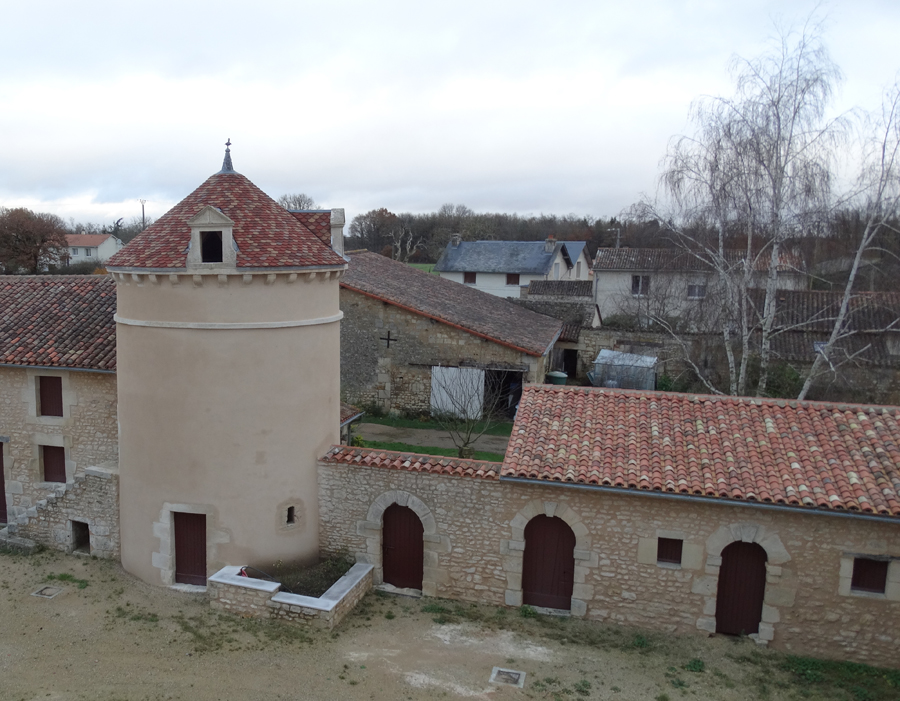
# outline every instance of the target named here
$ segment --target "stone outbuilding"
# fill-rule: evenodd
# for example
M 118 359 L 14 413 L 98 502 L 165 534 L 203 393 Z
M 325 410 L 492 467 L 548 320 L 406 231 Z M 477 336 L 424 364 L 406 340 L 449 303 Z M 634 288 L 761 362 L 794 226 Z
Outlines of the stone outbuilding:
M 341 280 L 341 306 L 344 316 L 341 326 L 341 397 L 360 406 L 372 406 L 391 412 L 429 413 L 443 391 L 460 376 L 499 394 L 498 403 L 513 410 L 524 383 L 542 382 L 549 368 L 550 354 L 563 327 L 560 321 L 528 310 L 506 300 L 430 274 L 371 252 L 352 252 L 348 270 Z
M 319 463 L 322 550 L 327 552 L 349 547 L 359 561 L 373 564 L 375 580 L 419 588 L 427 595 L 513 606 L 528 604 L 594 620 L 680 633 L 747 634 L 759 643 L 797 654 L 849 659 L 896 667 L 900 656 L 900 409 L 889 407 L 856 406 L 569 387 L 530 386 L 525 389 L 503 464 L 336 446 Z M 398 562 L 398 549 L 419 568 L 412 574 Z

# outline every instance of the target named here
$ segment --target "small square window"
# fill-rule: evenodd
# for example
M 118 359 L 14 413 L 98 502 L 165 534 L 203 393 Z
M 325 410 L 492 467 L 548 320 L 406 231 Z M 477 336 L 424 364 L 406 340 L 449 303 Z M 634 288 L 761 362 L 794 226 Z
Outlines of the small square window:
M 41 457 L 43 477 L 43 481 L 48 482 L 55 482 L 66 483 L 65 454 L 65 448 L 57 446 L 46 446 L 41 446 Z
M 851 591 L 858 591 L 885 594 L 886 588 L 887 576 L 889 561 L 858 557 L 854 558 L 851 585 Z
M 62 377 L 39 376 L 38 381 L 38 400 L 38 416 L 63 417 L 62 382 Z
M 636 297 L 642 297 L 648 295 L 650 284 L 650 276 L 644 275 L 632 275 L 632 295 Z
M 464 284 L 476 284 L 476 272 L 464 272 Z
M 520 274 L 511 273 L 507 273 L 506 278 L 506 285 L 514 285 L 518 286 L 520 283 Z
M 679 539 L 666 538 L 658 537 L 657 556 L 657 563 L 681 564 L 682 560 L 682 556 L 683 540 Z
M 687 290 L 687 295 L 688 299 L 701 299 L 705 298 L 707 291 L 707 286 L 698 284 L 696 285 L 688 285 Z

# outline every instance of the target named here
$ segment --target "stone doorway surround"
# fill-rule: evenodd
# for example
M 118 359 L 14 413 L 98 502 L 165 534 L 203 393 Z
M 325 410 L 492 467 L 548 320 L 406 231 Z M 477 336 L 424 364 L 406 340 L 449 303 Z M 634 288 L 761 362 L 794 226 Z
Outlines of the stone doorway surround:
M 707 539 L 705 576 L 694 577 L 692 592 L 704 596 L 703 615 L 697 618 L 696 625 L 699 630 L 712 633 L 716 631 L 716 612 L 719 570 L 722 562 L 722 550 L 733 542 L 755 543 L 761 546 L 767 554 L 766 571 L 766 585 L 759 632 L 748 636 L 764 647 L 774 638 L 775 626 L 780 620 L 780 608 L 793 606 L 797 588 L 788 583 L 790 571 L 782 567 L 792 559 L 776 533 L 766 531 L 763 526 L 749 522 L 743 522 L 720 527 Z
M 218 545 L 230 543 L 231 537 L 227 531 L 214 529 L 213 525 L 217 522 L 215 507 L 207 505 L 171 503 L 165 502 L 160 512 L 159 520 L 153 523 L 153 534 L 159 541 L 159 550 L 151 554 L 153 566 L 159 570 L 161 583 L 168 586 L 175 586 L 174 512 L 202 514 L 206 515 L 206 551 L 207 573 L 216 572 L 220 567 L 218 555 Z
M 373 501 L 368 510 L 366 520 L 357 522 L 357 533 L 366 537 L 366 550 L 356 554 L 357 562 L 364 562 L 374 566 L 374 585 L 383 585 L 382 539 L 383 535 L 383 515 L 386 509 L 394 504 L 410 508 L 419 518 L 423 524 L 424 559 L 422 592 L 424 596 L 437 596 L 439 585 L 449 582 L 449 571 L 441 566 L 440 554 L 450 553 L 451 548 L 449 536 L 438 534 L 436 521 L 430 508 L 416 496 L 403 490 L 391 490 L 381 494 Z
M 590 534 L 580 515 L 564 503 L 535 499 L 524 506 L 510 522 L 511 539 L 500 541 L 500 551 L 502 556 L 503 568 L 507 578 L 507 589 L 505 593 L 505 603 L 509 606 L 522 606 L 522 573 L 525 544 L 525 527 L 531 519 L 539 515 L 560 518 L 569 525 L 575 535 L 576 540 L 574 554 L 575 562 L 573 591 L 571 605 L 571 616 L 584 617 L 587 612 L 587 602 L 593 599 L 594 587 L 585 583 L 590 570 L 598 567 L 599 557 L 592 549 Z

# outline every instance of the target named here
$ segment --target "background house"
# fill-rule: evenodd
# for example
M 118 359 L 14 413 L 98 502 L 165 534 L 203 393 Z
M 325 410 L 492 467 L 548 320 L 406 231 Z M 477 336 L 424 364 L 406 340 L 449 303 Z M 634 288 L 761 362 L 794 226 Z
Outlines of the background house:
M 544 241 L 488 241 L 462 242 L 458 233 L 452 239 L 433 269 L 443 278 L 468 285 L 487 293 L 502 297 L 519 297 L 521 288 L 526 286 L 533 280 L 589 280 L 591 264 L 587 254 L 586 242 L 580 241 L 557 241 L 551 237 Z
M 341 280 L 341 306 L 344 316 L 341 326 L 341 391 L 343 398 L 360 406 L 376 406 L 385 411 L 431 412 L 440 393 L 437 382 L 456 382 L 451 378 L 477 375 L 481 384 L 503 395 L 503 405 L 514 408 L 523 383 L 542 382 L 549 368 L 550 354 L 563 326 L 560 321 L 528 310 L 492 295 L 418 270 L 372 252 L 351 253 L 349 269 Z
M 67 234 L 66 239 L 68 247 L 69 263 L 94 262 L 99 265 L 105 262 L 124 246 L 123 242 L 115 236 L 108 234 Z
M 594 298 L 602 319 L 613 316 L 626 316 L 689 317 L 696 314 L 702 315 L 706 300 L 717 297 L 717 273 L 710 264 L 694 253 L 679 249 L 655 249 L 599 248 L 594 260 Z M 808 288 L 808 280 L 799 258 L 783 251 L 778 274 L 778 289 L 801 290 Z M 764 287 L 767 271 L 767 259 L 757 259 L 756 270 L 751 283 L 752 287 Z M 736 267 L 745 255 L 742 251 L 726 251 L 726 259 Z

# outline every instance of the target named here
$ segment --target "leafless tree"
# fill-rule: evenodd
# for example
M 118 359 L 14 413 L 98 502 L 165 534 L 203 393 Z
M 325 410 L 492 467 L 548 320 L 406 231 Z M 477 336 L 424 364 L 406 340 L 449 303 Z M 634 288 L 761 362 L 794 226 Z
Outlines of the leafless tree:
M 779 273 L 786 267 L 785 246 L 792 238 L 806 235 L 827 218 L 830 203 L 834 148 L 845 137 L 845 120 L 825 121 L 825 113 L 841 73 L 828 56 L 817 27 L 810 22 L 799 31 L 783 32 L 773 50 L 754 60 L 734 59 L 736 89 L 733 97 L 701 97 L 691 108 L 696 134 L 674 138 L 664 162 L 661 183 L 666 199 L 663 205 L 644 203 L 639 214 L 664 220 L 672 238 L 711 269 L 717 279 L 718 311 L 714 316 L 727 358 L 730 394 L 746 394 L 752 339 L 757 344 L 761 370 L 756 394 L 765 395 L 772 350 Z M 760 269 L 765 270 L 765 295 L 761 308 L 754 308 L 748 291 L 760 282 Z M 731 255 L 735 240 L 741 240 L 742 256 Z
M 460 367 L 434 366 L 432 370 L 432 419 L 449 434 L 461 458 L 471 458 L 474 453 L 474 443 L 492 427 L 504 419 L 505 403 L 508 397 L 502 391 L 500 374 L 475 367 Z
M 848 327 L 848 315 L 855 282 L 865 253 L 870 250 L 877 238 L 887 231 L 897 232 L 895 225 L 900 213 L 900 84 L 895 84 L 883 97 L 881 113 L 872 122 L 863 166 L 854 191 L 848 198 L 863 215 L 864 228 L 849 273 L 838 312 L 828 339 L 816 355 L 798 398 L 804 399 L 815 381 L 827 373 L 835 374 L 840 366 L 855 359 L 845 353 L 834 353 L 839 343 L 853 333 Z M 895 319 L 891 326 L 896 330 L 900 321 Z
M 400 262 L 407 263 L 413 254 L 425 245 L 422 238 L 414 238 L 412 231 L 404 226 L 401 226 L 389 233 L 392 249 L 392 259 Z
M 278 198 L 277 203 L 286 209 L 291 210 L 314 210 L 319 208 L 319 206 L 312 197 L 303 193 L 297 193 L 295 194 L 285 194 Z

